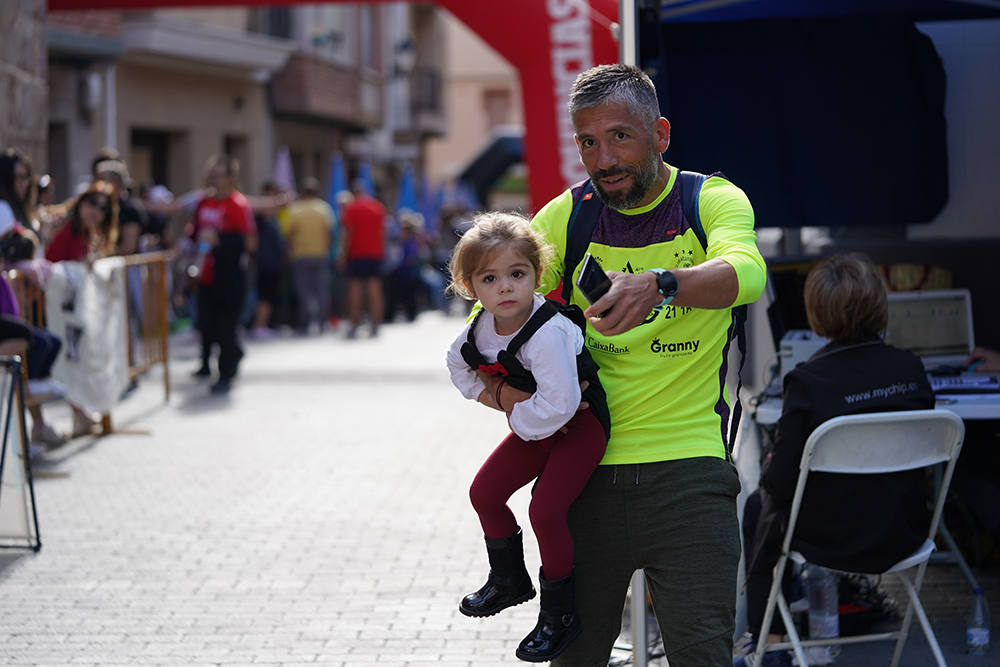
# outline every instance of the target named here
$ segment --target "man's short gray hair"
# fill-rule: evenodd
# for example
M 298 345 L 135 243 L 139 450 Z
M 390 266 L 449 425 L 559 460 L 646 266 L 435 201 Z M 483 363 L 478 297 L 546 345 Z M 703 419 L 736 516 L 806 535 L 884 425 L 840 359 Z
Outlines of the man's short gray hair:
M 660 116 L 658 100 L 653 82 L 641 69 L 630 65 L 620 64 L 595 66 L 579 74 L 572 85 L 568 106 L 571 117 L 581 110 L 612 102 L 619 102 L 624 104 L 629 113 L 650 128 Z

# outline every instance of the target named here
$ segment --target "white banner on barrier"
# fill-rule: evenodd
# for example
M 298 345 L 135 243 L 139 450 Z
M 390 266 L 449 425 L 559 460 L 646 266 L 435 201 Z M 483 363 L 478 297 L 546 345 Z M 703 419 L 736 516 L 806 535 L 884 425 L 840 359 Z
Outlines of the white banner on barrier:
M 124 261 L 120 257 L 97 260 L 90 268 L 80 262 L 60 262 L 55 264 L 46 286 L 46 306 L 47 328 L 62 339 L 63 346 L 51 375 L 66 386 L 66 400 L 88 412 L 102 414 L 109 413 L 129 383 Z
M 0 438 L 4 438 L 0 445 L 3 449 L 0 453 L 0 546 L 38 548 L 37 524 L 34 518 L 33 496 L 27 474 L 27 454 L 21 431 L 21 419 L 18 409 L 18 402 L 10 400 L 12 392 L 16 391 L 15 379 L 19 376 L 19 367 L 0 367 Z

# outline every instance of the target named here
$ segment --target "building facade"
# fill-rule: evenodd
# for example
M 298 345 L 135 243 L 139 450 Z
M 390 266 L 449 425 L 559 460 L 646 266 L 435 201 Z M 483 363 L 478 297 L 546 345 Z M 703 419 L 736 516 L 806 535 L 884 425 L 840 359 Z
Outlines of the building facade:
M 376 179 L 388 196 L 394 193 L 393 180 L 404 162 L 422 170 L 423 142 L 443 129 L 443 112 L 438 110 L 429 124 L 411 110 L 410 81 L 420 81 L 416 62 L 433 69 L 435 45 L 427 37 L 438 10 L 430 5 L 400 3 L 332 4 L 258 8 L 168 9 L 126 12 L 100 11 L 50 12 L 47 21 L 50 98 L 48 165 L 56 178 L 58 195 L 65 195 L 89 175 L 91 157 L 102 146 L 116 147 L 128 162 L 134 182 L 155 181 L 177 193 L 200 187 L 205 159 L 222 151 L 240 159 L 242 189 L 257 193 L 262 181 L 274 175 L 277 154 L 289 154 L 295 182 L 313 175 L 326 183 L 333 154 L 343 155 L 352 172 L 362 160 L 372 163 Z
M 15 146 L 25 152 L 37 164 L 44 162 L 46 139 L 46 109 L 48 105 L 47 74 L 47 59 L 45 49 L 45 0 L 0 1 L 0 89 L 0 148 Z
M 446 97 L 447 135 L 431 140 L 427 152 L 427 170 L 434 182 L 448 182 L 457 179 L 468 166 L 500 136 L 524 134 L 521 90 L 516 69 L 471 30 L 449 13 L 445 12 L 444 19 L 447 38 L 442 42 L 445 46 L 444 69 Z M 524 164 L 511 168 L 507 188 L 502 184 L 492 190 L 488 202 L 480 202 L 493 208 L 528 209 L 524 183 Z

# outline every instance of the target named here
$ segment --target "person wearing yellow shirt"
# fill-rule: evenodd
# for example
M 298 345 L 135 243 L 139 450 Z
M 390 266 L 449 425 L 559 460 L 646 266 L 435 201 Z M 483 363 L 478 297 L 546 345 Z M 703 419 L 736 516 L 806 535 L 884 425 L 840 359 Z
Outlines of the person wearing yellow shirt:
M 577 287 L 569 300 L 585 308 L 589 320 L 585 340 L 606 391 L 613 425 L 604 458 L 571 508 L 568 519 L 575 547 L 575 602 L 584 633 L 551 663 L 554 667 L 605 667 L 621 626 L 621 615 L 629 583 L 635 570 L 643 568 L 671 667 L 718 667 L 731 664 L 740 544 L 736 505 L 740 484 L 726 444 L 731 402 L 726 381 L 732 332 L 738 323 L 736 307 L 757 300 L 765 285 L 765 264 L 757 248 L 752 207 L 742 189 L 716 174 L 703 181 L 696 209 L 704 244 L 695 220 L 686 219 L 678 182 L 679 170 L 661 159 L 670 142 L 670 123 L 660 115 L 655 87 L 647 75 L 635 67 L 618 64 L 594 67 L 579 74 L 571 89 L 569 108 L 580 158 L 588 173 L 592 194 L 584 182 L 568 189 L 544 206 L 531 223 L 555 249 L 556 258 L 541 275 L 539 290 L 544 293 L 577 276 L 580 267 L 563 276 L 568 222 L 578 201 L 600 206 L 586 249 L 607 269 L 611 288 L 590 306 Z M 504 384 L 499 401 L 506 409 L 527 396 Z
M 329 282 L 329 255 L 334 221 L 333 212 L 329 204 L 320 197 L 320 185 L 316 178 L 308 178 L 304 182 L 300 199 L 288 207 L 288 250 L 294 288 L 299 304 L 299 325 L 302 332 L 308 332 L 311 322 L 317 322 L 321 332 L 327 321 L 330 297 Z

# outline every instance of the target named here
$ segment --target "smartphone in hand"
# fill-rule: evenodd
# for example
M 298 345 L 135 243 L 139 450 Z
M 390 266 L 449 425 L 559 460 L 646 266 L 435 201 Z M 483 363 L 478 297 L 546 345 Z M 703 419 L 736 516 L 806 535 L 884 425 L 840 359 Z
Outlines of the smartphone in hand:
M 611 288 L 611 282 L 596 259 L 588 252 L 583 260 L 581 270 L 577 278 L 576 284 L 587 299 L 592 304 L 603 296 Z M 608 311 L 601 313 L 602 318 Z

